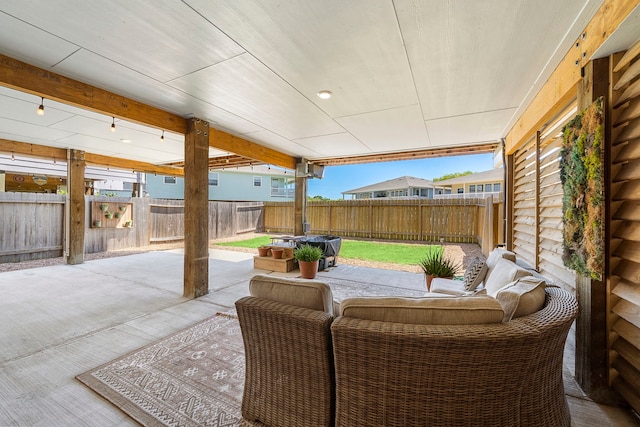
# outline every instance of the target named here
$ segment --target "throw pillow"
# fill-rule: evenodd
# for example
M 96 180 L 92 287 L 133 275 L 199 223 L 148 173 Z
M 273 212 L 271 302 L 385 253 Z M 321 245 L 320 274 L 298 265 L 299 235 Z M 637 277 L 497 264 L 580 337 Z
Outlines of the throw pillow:
M 484 280 L 488 270 L 488 268 L 485 262 L 479 258 L 475 258 L 468 266 L 465 272 L 463 281 L 464 285 L 466 291 L 473 291 Z
M 498 291 L 495 297 L 500 303 L 504 311 L 504 317 L 503 321 L 506 322 L 516 318 L 526 316 L 540 310 L 544 306 L 545 298 L 545 290 L 546 284 L 544 279 L 529 276 L 520 278 Z

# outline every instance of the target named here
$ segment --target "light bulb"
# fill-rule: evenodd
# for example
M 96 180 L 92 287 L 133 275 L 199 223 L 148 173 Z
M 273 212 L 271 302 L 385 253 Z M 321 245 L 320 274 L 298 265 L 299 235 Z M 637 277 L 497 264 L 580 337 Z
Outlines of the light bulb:
M 37 111 L 37 115 L 42 116 L 43 116 L 45 112 L 44 109 L 43 101 L 44 99 L 45 98 L 41 97 L 41 103 L 38 108 Z
M 160 141 L 163 142 L 164 142 L 164 131 L 163 129 L 162 134 L 160 138 Z
M 112 116 L 113 121 L 111 127 L 111 132 L 115 132 L 116 130 L 115 122 L 115 118 L 113 117 Z

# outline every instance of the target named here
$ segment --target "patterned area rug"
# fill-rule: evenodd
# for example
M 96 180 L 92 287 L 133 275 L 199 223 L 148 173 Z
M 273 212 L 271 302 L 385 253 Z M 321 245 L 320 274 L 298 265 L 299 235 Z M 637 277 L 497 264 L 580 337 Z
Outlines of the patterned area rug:
M 80 381 L 111 402 L 138 422 L 145 426 L 185 426 L 230 427 L 249 425 L 241 420 L 240 411 L 243 391 L 245 366 L 243 342 L 238 321 L 234 314 L 218 313 L 216 315 L 179 332 L 78 376 Z M 332 278 L 320 278 L 330 286 L 335 300 L 340 301 L 349 296 L 424 296 L 424 289 L 409 289 L 392 286 L 376 285 Z
M 219 313 L 214 316 L 177 333 L 78 376 L 79 380 L 111 402 L 144 426 L 194 426 L 227 427 L 240 425 L 240 411 L 244 381 L 244 350 L 239 324 L 235 316 Z

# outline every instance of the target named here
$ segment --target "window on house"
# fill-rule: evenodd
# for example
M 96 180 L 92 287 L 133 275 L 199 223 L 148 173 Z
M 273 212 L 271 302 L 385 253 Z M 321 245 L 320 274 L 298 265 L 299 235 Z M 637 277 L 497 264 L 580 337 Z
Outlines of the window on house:
M 271 197 L 294 197 L 295 188 L 293 180 L 288 180 L 284 178 L 271 177 Z
M 463 194 L 464 193 L 464 189 L 461 187 L 457 189 L 457 193 L 459 194 Z
M 493 184 L 493 191 L 496 192 L 500 192 L 501 190 L 501 185 L 500 183 L 497 183 Z
M 209 174 L 208 185 L 211 186 L 216 186 L 216 188 L 219 184 L 219 173 L 215 172 Z
M 481 192 L 485 191 L 483 189 L 483 184 L 478 184 L 476 187 L 476 192 Z
M 165 176 L 164 179 L 164 183 L 167 184 L 176 184 L 176 177 L 170 176 Z
M 262 185 L 262 177 L 258 176 L 254 176 L 253 179 L 253 186 L 256 187 L 261 187 Z
M 474 193 L 476 191 L 475 186 L 476 185 L 470 185 L 469 187 L 469 191 L 470 193 Z

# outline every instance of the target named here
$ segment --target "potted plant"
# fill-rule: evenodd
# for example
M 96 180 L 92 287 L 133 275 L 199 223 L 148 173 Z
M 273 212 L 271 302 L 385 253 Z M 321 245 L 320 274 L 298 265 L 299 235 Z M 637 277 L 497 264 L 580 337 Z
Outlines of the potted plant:
M 106 212 L 108 208 L 108 204 L 106 203 L 101 203 L 100 205 L 100 209 L 104 212 Z
M 126 213 L 127 207 L 126 205 L 125 205 L 120 205 L 119 208 L 120 211 L 124 213 L 125 211 Z
M 427 252 L 424 258 L 419 260 L 418 264 L 422 269 L 426 278 L 427 291 L 430 291 L 431 282 L 434 277 L 447 278 L 453 278 L 458 271 L 460 271 L 461 267 L 457 262 L 445 256 L 443 246 L 428 246 Z
M 107 211 L 105 213 L 105 217 L 108 219 L 112 219 L 113 217 L 113 212 Z
M 94 227 L 97 228 L 101 228 L 102 224 L 101 219 L 100 221 L 99 219 L 94 221 Z
M 293 256 L 298 262 L 302 278 L 309 279 L 315 278 L 318 270 L 319 260 L 323 257 L 324 253 L 320 247 L 312 246 L 309 244 L 305 244 L 294 250 Z
M 267 246 L 262 246 L 258 247 L 258 252 L 260 257 L 265 257 L 269 255 L 270 248 Z

